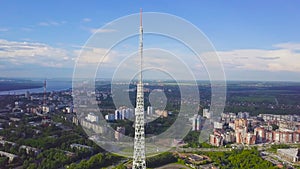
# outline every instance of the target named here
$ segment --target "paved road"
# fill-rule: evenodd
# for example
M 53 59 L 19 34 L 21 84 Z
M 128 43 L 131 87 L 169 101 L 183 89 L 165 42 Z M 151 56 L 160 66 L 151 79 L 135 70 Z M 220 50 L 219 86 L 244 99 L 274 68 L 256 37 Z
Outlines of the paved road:
M 190 168 L 184 165 L 178 164 L 169 164 L 162 166 L 158 168 L 155 169 L 179 169 L 183 168 L 186 169 L 190 169 Z
M 219 152 L 230 151 L 233 149 L 229 148 L 176 148 L 178 149 L 174 149 L 173 151 L 182 152 L 194 152 L 198 151 L 207 152 Z
M 279 160 L 282 161 L 290 167 L 292 167 L 294 164 L 280 157 L 276 154 L 272 153 L 269 153 L 269 156 L 273 158 L 274 160 L 279 161 Z
M 276 165 L 281 164 L 283 163 L 281 162 L 283 162 L 290 167 L 293 168 L 292 166 L 296 164 L 294 164 L 284 159 L 276 154 L 269 152 L 264 152 L 266 155 L 261 156 L 263 159 L 268 161 Z
M 275 160 L 272 158 L 268 156 L 262 156 L 263 159 L 268 161 L 276 165 L 281 164 L 279 161 Z

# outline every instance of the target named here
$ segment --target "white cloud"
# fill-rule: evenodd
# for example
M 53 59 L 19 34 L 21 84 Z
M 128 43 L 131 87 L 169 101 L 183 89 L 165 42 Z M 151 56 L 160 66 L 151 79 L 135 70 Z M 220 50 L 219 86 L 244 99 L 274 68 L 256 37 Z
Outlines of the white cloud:
M 84 48 L 83 51 L 75 51 L 78 55 L 80 54 L 76 64 L 78 72 L 83 72 L 87 74 L 86 76 L 89 76 L 91 72 L 86 71 L 97 67 L 99 72 L 98 77 L 109 77 L 122 78 L 124 79 L 129 78 L 133 78 L 134 74 L 138 72 L 139 68 L 140 58 L 137 50 L 133 51 L 129 50 L 130 51 L 111 50 L 100 48 Z M 150 49 L 145 49 L 143 61 L 144 69 L 151 70 L 146 73 L 146 78 L 154 78 L 152 77 L 160 78 L 167 77 L 169 78 L 174 76 L 180 79 L 187 79 L 191 78 L 192 70 L 188 70 L 196 67 L 195 62 L 185 64 L 180 58 L 181 57 L 172 54 L 165 50 L 161 49 L 152 48 Z M 202 71 L 203 67 L 200 68 Z M 99 64 L 99 67 L 96 66 Z
M 287 43 L 283 44 L 278 44 L 274 45 L 274 49 L 267 50 L 261 49 L 242 49 L 227 51 L 219 51 L 218 53 L 225 66 L 225 69 L 236 69 L 252 70 L 275 71 L 283 71 L 300 72 L 300 55 L 299 51 L 300 47 L 300 44 L 292 43 Z
M 93 34 L 96 33 L 111 33 L 116 32 L 119 30 L 113 29 L 109 29 L 97 28 L 93 28 L 89 27 L 81 26 L 81 30 L 82 29 L 89 32 Z
M 274 47 L 284 49 L 296 50 L 300 50 L 300 43 L 281 43 L 279 44 L 273 45 Z
M 34 30 L 32 28 L 24 27 L 19 29 L 23 30 L 21 31 L 30 32 Z
M 46 21 L 38 23 L 38 26 L 58 26 L 62 25 L 66 23 L 66 21 L 58 21 L 60 22 L 54 21 Z
M 115 32 L 118 30 L 112 29 L 99 29 L 101 28 L 97 29 L 95 28 L 90 28 L 89 30 L 92 34 L 97 33 L 108 33 Z
M 84 18 L 83 17 L 82 22 L 91 22 L 93 20 L 90 18 Z
M 95 48 L 83 47 L 82 50 L 75 50 L 74 53 L 77 56 L 81 56 L 77 58 L 77 65 L 80 66 L 88 66 L 100 63 L 107 64 L 112 64 L 114 61 L 114 59 L 119 58 L 120 55 L 115 51 L 102 48 Z
M 72 59 L 70 59 L 70 52 L 67 51 L 63 49 L 53 47 L 46 44 L 41 43 L 25 42 L 9 41 L 1 39 L 0 40 L 0 59 L 2 59 L 7 62 L 11 64 L 18 65 L 33 64 L 48 67 L 58 67 L 69 66 L 69 64 L 73 63 Z
M 122 74 L 126 72 L 126 71 L 133 72 L 137 70 L 139 61 L 138 53 L 131 56 L 137 49 L 118 48 L 110 50 L 102 48 L 91 48 L 83 47 L 83 51 L 78 50 L 79 47 L 75 50 L 70 51 L 41 43 L 11 41 L 0 39 L 0 51 L 1 69 L 3 70 L 8 64 L 21 67 L 24 65 L 37 65 L 50 68 L 73 68 L 74 62 L 77 58 L 77 62 L 76 66 L 80 66 L 84 68 L 88 68 L 97 65 L 101 62 L 101 70 L 105 70 L 103 73 L 120 69 Z M 221 59 L 225 69 L 225 73 L 227 74 L 233 73 L 237 78 L 247 76 L 256 71 L 269 72 L 287 72 L 300 73 L 300 44 L 294 43 L 286 43 L 284 44 L 276 44 L 273 49 L 241 49 L 226 51 L 221 51 L 217 52 Z M 205 76 L 206 71 L 202 64 L 197 57 L 185 52 L 179 51 L 176 52 L 171 49 L 169 51 L 174 53 L 179 59 L 183 59 L 175 62 L 176 58 L 171 57 L 169 53 L 159 50 L 153 50 L 145 49 L 144 54 L 144 67 L 157 67 L 163 70 L 167 70 L 174 74 L 178 75 L 182 74 L 182 61 L 186 63 L 187 68 L 191 69 L 194 73 L 201 72 L 196 78 Z M 246 75 L 244 75 L 238 72 L 250 72 Z M 203 55 L 211 59 L 209 54 Z M 80 55 L 80 58 L 76 57 Z

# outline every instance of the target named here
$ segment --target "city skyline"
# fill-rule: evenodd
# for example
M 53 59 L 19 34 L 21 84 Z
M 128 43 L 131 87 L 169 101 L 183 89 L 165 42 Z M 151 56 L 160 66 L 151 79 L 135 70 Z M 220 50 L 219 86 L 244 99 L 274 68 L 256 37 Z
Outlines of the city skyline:
M 155 12 L 168 13 L 182 18 L 198 27 L 208 38 L 214 46 L 223 63 L 226 80 L 258 80 L 287 81 L 299 81 L 300 59 L 300 36 L 298 32 L 300 25 L 299 19 L 300 13 L 297 9 L 298 2 L 277 1 L 273 3 L 248 1 L 243 3 L 235 1 L 230 4 L 223 2 L 200 2 L 194 1 L 169 3 L 165 1 L 156 4 L 147 2 L 123 4 L 124 2 L 115 1 L 111 2 L 99 2 L 93 1 L 88 3 L 70 2 L 72 1 L 35 3 L 23 2 L 16 3 L 7 1 L 1 3 L 0 15 L 2 19 L 0 29 L 0 68 L 2 77 L 7 77 L 72 78 L 74 64 L 80 49 L 94 32 L 107 23 L 124 16 L 136 13 L 141 6 L 145 12 Z M 100 33 L 106 34 L 113 33 L 120 30 L 102 29 Z M 163 41 L 159 45 L 166 49 L 172 48 L 172 44 L 162 43 L 167 41 Z M 150 37 L 149 43 L 145 45 L 145 49 L 153 47 Z M 133 48 L 136 44 L 129 42 L 129 48 Z M 183 49 L 181 57 L 187 55 Z

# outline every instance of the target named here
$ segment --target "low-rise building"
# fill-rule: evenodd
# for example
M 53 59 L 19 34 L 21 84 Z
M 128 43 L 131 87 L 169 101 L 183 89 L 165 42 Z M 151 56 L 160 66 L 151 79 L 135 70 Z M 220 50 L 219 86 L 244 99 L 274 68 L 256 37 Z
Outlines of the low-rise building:
M 117 127 L 115 133 L 115 139 L 119 141 L 125 134 L 125 127 Z
M 0 140 L 0 145 L 1 143 L 3 147 L 6 143 L 7 144 L 12 146 L 16 146 L 16 143 L 8 141 L 2 140 Z
M 250 117 L 249 112 L 238 112 L 237 118 L 246 119 L 248 119 Z
M 212 117 L 212 112 L 207 109 L 203 109 L 203 117 L 209 119 Z
M 90 112 L 85 119 L 89 121 L 90 122 L 98 122 L 98 116 L 91 112 Z
M 238 116 L 234 113 L 221 113 L 221 119 L 227 123 L 233 122 L 237 117 Z
M 26 150 L 26 154 L 34 153 L 32 154 L 37 155 L 42 151 L 36 148 L 24 145 L 22 145 L 22 147 L 21 145 L 19 149 L 25 149 Z
M 81 126 L 88 129 L 92 129 L 95 133 L 102 134 L 106 132 L 106 127 L 102 125 L 94 123 L 95 122 L 91 122 L 84 119 L 83 118 L 80 122 Z
M 282 158 L 292 162 L 296 162 L 300 161 L 300 149 L 296 148 L 291 148 L 289 149 L 278 149 L 277 151 L 278 155 L 282 157 Z
M 105 119 L 108 121 L 114 121 L 115 119 L 115 114 L 110 113 L 106 115 L 105 114 Z
M 168 112 L 165 110 L 155 110 L 155 112 L 158 116 L 163 117 L 168 117 Z
M 17 155 L 2 151 L 0 151 L 0 156 L 5 156 L 9 158 L 9 163 L 13 162 L 17 157 L 18 159 L 18 156 Z
M 212 124 L 214 124 L 214 129 L 223 129 L 223 123 L 222 122 L 218 122 L 216 121 Z
M 87 149 L 92 150 L 93 148 L 89 146 L 80 144 L 73 143 L 75 144 L 71 144 L 70 147 L 72 148 L 83 149 Z
M 187 145 L 187 143 L 185 143 L 183 139 L 174 139 L 172 145 L 173 146 L 180 146 Z

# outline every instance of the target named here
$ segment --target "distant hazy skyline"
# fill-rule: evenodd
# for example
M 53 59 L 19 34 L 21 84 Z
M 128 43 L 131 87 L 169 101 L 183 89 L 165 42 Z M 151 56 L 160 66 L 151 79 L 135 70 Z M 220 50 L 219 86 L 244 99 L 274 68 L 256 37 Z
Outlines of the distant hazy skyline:
M 300 5 L 300 1 L 285 0 L 273 1 L 200 1 L 193 0 L 183 1 L 169 1 L 165 0 L 147 1 L 99 1 L 77 2 L 69 0 L 63 1 L 18 1 L 2 0 L 0 4 L 0 77 L 47 77 L 51 78 L 72 77 L 74 64 L 80 49 L 94 32 L 105 24 L 123 16 L 138 13 L 141 7 L 146 12 L 159 12 L 172 14 L 187 20 L 199 28 L 210 40 L 215 47 L 223 63 L 227 80 L 275 80 L 300 81 Z M 114 30 L 102 30 L 102 33 L 113 33 Z M 147 42 L 144 47 L 147 48 Z

